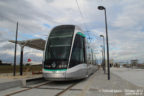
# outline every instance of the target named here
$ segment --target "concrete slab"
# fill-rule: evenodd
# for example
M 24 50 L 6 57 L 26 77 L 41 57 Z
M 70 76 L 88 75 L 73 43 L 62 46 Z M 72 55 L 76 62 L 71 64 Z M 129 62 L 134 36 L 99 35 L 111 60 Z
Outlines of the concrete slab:
M 72 88 L 73 89 L 73 90 L 71 90 L 67 91 L 63 96 L 126 96 L 127 92 L 125 91 L 126 89 L 133 90 L 137 90 L 141 89 L 144 90 L 140 87 L 135 85 L 128 81 L 123 79 L 116 75 L 112 73 L 111 76 L 111 80 L 107 80 L 107 76 L 108 75 L 104 74 L 101 70 L 95 73 L 95 74 L 85 81 L 80 83 Z M 73 91 L 74 89 L 78 89 L 75 91 Z M 139 95 L 137 96 L 141 96 L 143 95 Z M 129 96 L 131 96 L 130 94 Z
M 140 87 L 143 87 L 144 89 L 144 69 L 138 69 L 124 68 L 112 68 L 111 71 L 113 74 L 117 75 L 126 80 Z
M 27 82 L 29 82 L 33 80 L 33 81 L 37 80 L 36 82 L 40 82 L 39 81 L 37 81 L 42 78 L 42 75 L 34 75 L 36 76 L 28 77 L 25 76 L 25 78 L 21 76 L 22 77 L 21 79 L 19 75 L 17 79 L 17 76 L 12 78 L 7 77 L 9 78 L 4 77 L 6 78 L 0 78 L 0 91 L 12 88 L 16 87 L 20 87 L 24 86 L 22 87 L 26 86 Z
M 22 86 L 22 84 L 21 80 L 14 80 L 12 81 L 0 83 L 0 91 L 5 90 L 11 88 L 17 87 L 18 86 Z

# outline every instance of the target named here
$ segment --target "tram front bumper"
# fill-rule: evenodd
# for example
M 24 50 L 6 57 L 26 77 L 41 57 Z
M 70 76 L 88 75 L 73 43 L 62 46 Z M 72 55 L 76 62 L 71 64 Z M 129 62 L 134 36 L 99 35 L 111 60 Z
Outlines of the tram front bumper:
M 65 80 L 66 78 L 65 72 L 56 73 L 52 72 L 54 73 L 43 73 L 43 77 L 47 80 L 54 80 L 58 81 L 61 80 Z

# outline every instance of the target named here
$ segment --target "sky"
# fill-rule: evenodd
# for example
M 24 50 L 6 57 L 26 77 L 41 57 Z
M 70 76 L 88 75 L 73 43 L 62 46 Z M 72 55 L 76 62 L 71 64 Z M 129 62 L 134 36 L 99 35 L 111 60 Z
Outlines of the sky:
M 125 62 L 129 61 L 133 59 L 138 59 L 142 64 L 144 61 L 144 55 L 143 51 L 144 47 L 143 48 L 144 42 L 144 17 L 143 19 L 144 13 L 143 9 L 144 7 L 144 0 L 77 0 L 81 11 L 83 15 L 82 17 L 77 5 L 76 0 L 0 0 L 0 60 L 6 62 L 13 63 L 14 53 L 14 45 L 7 40 L 15 40 L 16 22 L 19 22 L 18 40 L 27 40 L 37 38 L 41 38 L 46 40 L 49 33 L 51 29 L 58 25 L 67 24 L 72 24 L 80 26 L 84 31 L 90 31 L 89 32 L 90 37 L 91 35 L 93 45 L 102 45 L 102 39 L 99 35 L 105 35 L 105 31 L 104 12 L 103 10 L 98 10 L 97 7 L 101 5 L 105 7 L 107 11 L 108 30 L 109 40 L 110 54 L 110 58 L 117 62 Z M 24 49 L 24 62 L 27 62 L 27 59 L 30 58 L 35 62 L 41 62 L 43 57 L 43 52 L 41 51 L 26 47 Z M 17 63 L 19 63 L 20 48 L 18 45 L 17 56 Z M 86 32 L 86 36 L 88 33 Z

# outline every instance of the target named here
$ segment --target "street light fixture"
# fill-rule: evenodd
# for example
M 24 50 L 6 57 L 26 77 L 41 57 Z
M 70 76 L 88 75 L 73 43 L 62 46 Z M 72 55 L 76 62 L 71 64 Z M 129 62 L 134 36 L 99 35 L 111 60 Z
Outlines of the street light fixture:
M 101 35 L 99 36 L 103 38 L 103 67 L 104 73 L 106 73 L 105 64 L 106 66 L 105 59 L 105 40 L 103 35 Z
M 102 6 L 98 6 L 99 11 L 100 10 L 104 10 L 106 8 Z
M 105 23 L 106 35 L 107 49 L 107 58 L 108 72 L 108 80 L 110 80 L 110 70 L 109 57 L 109 47 L 108 40 L 108 36 L 107 23 L 107 19 L 106 8 L 102 6 L 98 6 L 99 11 L 100 10 L 104 10 L 105 18 Z

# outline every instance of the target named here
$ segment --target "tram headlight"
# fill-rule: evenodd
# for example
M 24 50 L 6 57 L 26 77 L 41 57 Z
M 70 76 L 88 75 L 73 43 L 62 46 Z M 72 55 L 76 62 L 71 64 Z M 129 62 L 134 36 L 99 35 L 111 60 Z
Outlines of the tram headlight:
M 67 65 L 65 63 L 65 68 L 67 68 Z
M 59 65 L 59 69 L 60 68 L 63 66 Z
M 57 67 L 60 68 L 67 68 L 67 65 L 65 64 L 61 64 Z
M 49 68 L 52 66 L 48 65 L 48 69 Z
M 62 68 L 64 68 L 64 65 L 62 63 Z

